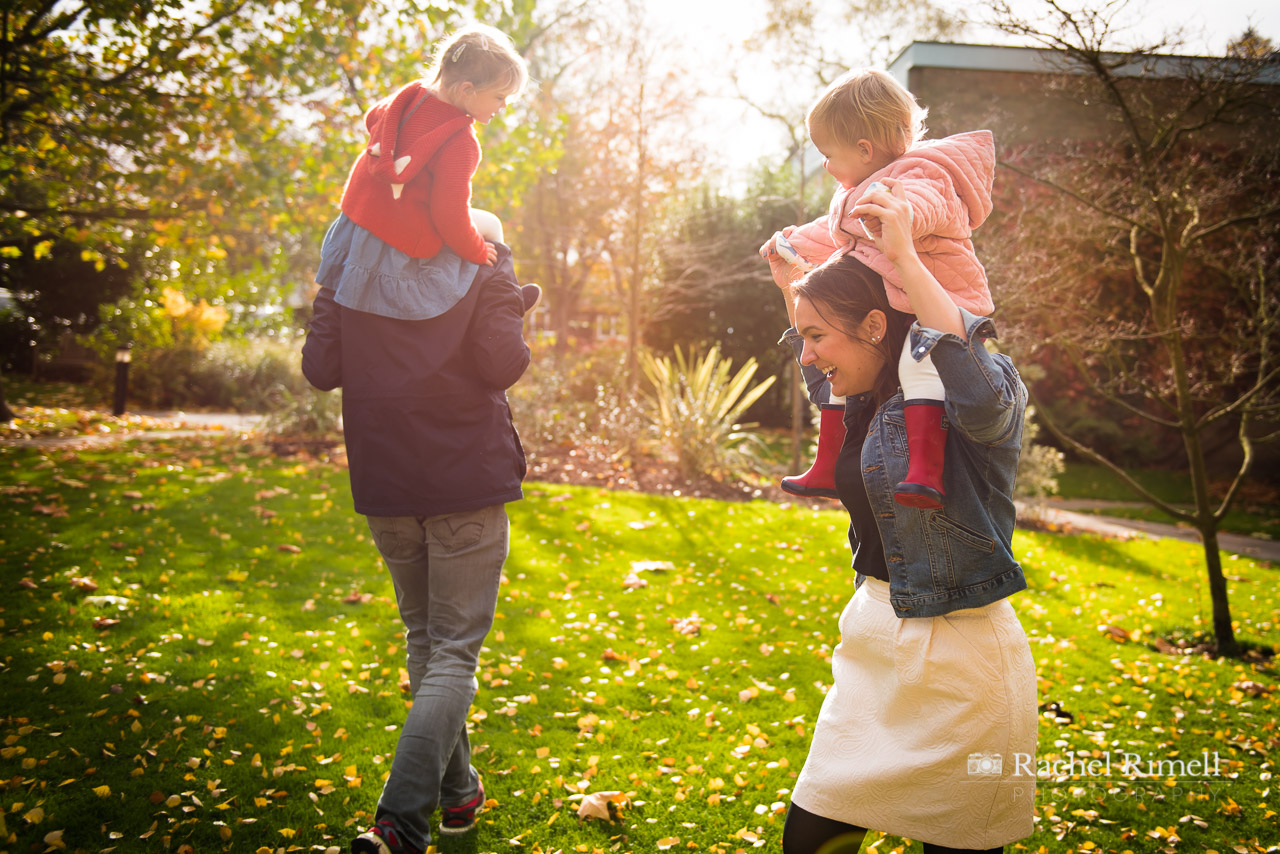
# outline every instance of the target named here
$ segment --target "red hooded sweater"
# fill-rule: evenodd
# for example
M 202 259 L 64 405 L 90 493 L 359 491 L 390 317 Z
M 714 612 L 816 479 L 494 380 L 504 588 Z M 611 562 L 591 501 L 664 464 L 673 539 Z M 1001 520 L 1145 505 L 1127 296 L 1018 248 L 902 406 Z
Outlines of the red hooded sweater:
M 370 141 L 352 166 L 340 205 L 347 217 L 388 244 L 415 258 L 432 258 L 446 245 L 464 259 L 483 265 L 486 259 L 484 241 L 470 220 L 471 180 L 480 161 L 480 148 L 468 114 L 431 94 L 422 80 L 412 82 L 372 107 L 365 118 Z

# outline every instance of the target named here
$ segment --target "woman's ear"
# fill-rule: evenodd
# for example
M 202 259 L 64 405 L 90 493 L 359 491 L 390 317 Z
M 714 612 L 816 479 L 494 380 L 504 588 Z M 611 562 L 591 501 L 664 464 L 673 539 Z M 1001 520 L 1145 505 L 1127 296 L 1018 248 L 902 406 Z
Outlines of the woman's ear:
M 884 312 L 878 309 L 873 309 L 865 317 L 862 326 L 868 337 L 872 342 L 877 344 L 883 340 L 888 328 L 887 318 Z

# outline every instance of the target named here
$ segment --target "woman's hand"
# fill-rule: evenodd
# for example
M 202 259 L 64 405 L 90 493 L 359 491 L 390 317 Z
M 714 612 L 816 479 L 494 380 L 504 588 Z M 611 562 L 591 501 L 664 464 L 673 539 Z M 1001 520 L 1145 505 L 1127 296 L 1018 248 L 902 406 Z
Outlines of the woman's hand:
M 862 196 L 850 213 L 858 217 L 874 217 L 879 222 L 879 234 L 873 238 L 876 245 L 885 256 L 888 261 L 896 266 L 913 258 L 916 254 L 911 232 L 912 214 L 910 205 L 906 200 L 901 182 L 895 178 L 880 178 L 878 182 L 888 187 L 888 191 L 876 189 Z
M 883 178 L 882 183 L 890 189 L 870 192 L 859 200 L 852 212 L 857 216 L 868 215 L 880 219 L 881 231 L 875 243 L 899 274 L 901 287 L 908 297 L 912 311 L 922 326 L 963 337 L 965 333 L 960 312 L 951 296 L 924 264 L 915 249 L 911 234 L 912 214 L 901 184 L 897 179 Z
M 497 252 L 495 244 L 485 240 L 485 253 L 486 255 L 485 266 L 494 266 L 497 258 Z

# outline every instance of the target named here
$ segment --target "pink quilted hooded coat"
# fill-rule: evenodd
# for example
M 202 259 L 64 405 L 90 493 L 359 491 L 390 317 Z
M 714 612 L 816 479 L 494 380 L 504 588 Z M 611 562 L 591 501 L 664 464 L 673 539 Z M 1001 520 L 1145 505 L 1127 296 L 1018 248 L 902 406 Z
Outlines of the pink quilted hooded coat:
M 873 181 L 886 177 L 900 180 L 913 212 L 912 230 L 915 247 L 923 262 L 959 306 L 981 317 L 994 311 L 985 271 L 975 253 L 970 236 L 991 212 L 995 157 L 992 132 L 981 130 L 920 143 L 852 189 L 839 188 L 833 196 L 828 214 L 794 230 L 787 239 L 806 260 L 818 265 L 836 254 L 852 254 L 883 277 L 891 306 L 901 311 L 914 313 L 896 271 L 871 240 L 856 217 L 849 213 Z

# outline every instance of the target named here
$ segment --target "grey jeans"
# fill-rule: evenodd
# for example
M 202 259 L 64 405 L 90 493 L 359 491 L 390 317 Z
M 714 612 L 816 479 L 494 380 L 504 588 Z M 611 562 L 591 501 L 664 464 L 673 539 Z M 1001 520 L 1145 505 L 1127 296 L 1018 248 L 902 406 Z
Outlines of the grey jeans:
M 407 664 L 413 701 L 397 745 L 392 766 L 377 807 L 377 819 L 392 818 L 405 841 L 423 850 L 431 843 L 430 818 L 437 806 L 460 806 L 478 795 L 479 778 L 470 764 L 470 746 L 465 722 L 478 685 L 475 676 L 479 652 L 493 622 L 502 567 L 508 553 L 509 523 L 503 504 L 472 511 L 431 517 L 367 517 L 372 535 L 393 579 L 400 614 L 406 628 Z

